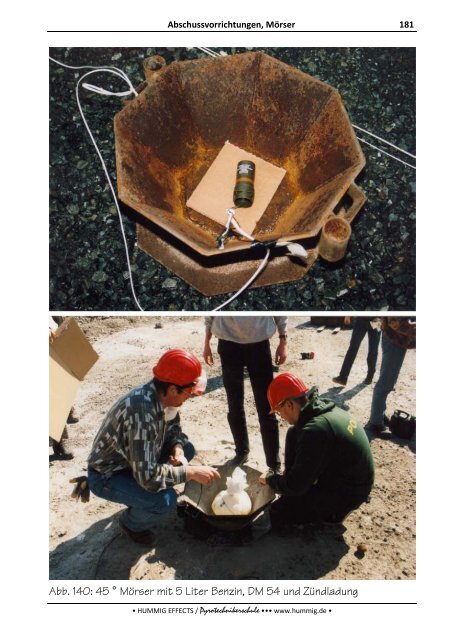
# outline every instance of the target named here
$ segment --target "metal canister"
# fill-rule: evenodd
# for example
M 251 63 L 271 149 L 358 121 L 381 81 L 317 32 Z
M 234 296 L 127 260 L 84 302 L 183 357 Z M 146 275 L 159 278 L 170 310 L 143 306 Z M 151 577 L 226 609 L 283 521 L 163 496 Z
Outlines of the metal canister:
M 248 208 L 252 206 L 254 198 L 254 190 L 255 164 L 251 161 L 247 160 L 243 160 L 238 163 L 237 167 L 236 180 L 233 199 L 234 199 L 234 205 L 238 208 Z

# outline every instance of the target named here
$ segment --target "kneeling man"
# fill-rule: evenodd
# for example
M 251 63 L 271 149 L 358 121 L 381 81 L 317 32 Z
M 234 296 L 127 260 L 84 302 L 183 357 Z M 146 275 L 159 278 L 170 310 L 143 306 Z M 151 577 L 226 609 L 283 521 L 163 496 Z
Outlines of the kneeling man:
M 348 513 L 356 508 L 366 500 L 372 488 L 374 480 L 374 466 L 368 440 L 363 428 L 347 412 L 340 408 L 331 400 L 320 398 L 316 387 L 309 389 L 295 374 L 283 373 L 276 377 L 268 387 L 268 399 L 272 410 L 292 425 L 287 432 L 285 450 L 285 474 L 263 475 L 260 479 L 261 485 L 266 483 L 282 496 L 272 504 L 270 511 L 272 528 L 277 529 L 290 524 L 303 524 L 320 522 L 334 524 L 340 524 Z
M 220 476 L 215 469 L 207 466 L 193 466 L 188 463 L 194 456 L 195 449 L 181 429 L 178 409 L 190 396 L 203 394 L 206 382 L 200 362 L 193 354 L 181 349 L 174 349 L 164 353 L 153 369 L 154 379 L 133 389 L 115 403 L 107 414 L 95 439 L 88 461 L 88 480 L 91 491 L 99 497 L 128 506 L 118 521 L 123 532 L 136 542 L 151 546 L 155 541 L 155 536 L 150 527 L 157 517 L 176 506 L 177 496 L 173 486 L 193 479 L 205 486 Z

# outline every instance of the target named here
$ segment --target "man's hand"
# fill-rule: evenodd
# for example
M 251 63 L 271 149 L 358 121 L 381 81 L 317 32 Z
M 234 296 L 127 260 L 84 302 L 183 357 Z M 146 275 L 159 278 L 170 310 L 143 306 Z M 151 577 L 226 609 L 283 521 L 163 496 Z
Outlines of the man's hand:
M 169 457 L 169 464 L 175 466 L 188 465 L 188 462 L 184 455 L 184 451 L 182 445 L 176 444 L 173 449 L 172 453 Z
M 212 467 L 206 466 L 190 466 L 190 465 L 186 467 L 186 477 L 187 481 L 194 480 L 199 483 L 205 485 L 210 485 L 215 479 L 219 479 L 220 475 L 218 471 Z
M 346 326 L 350 326 L 352 321 L 351 317 L 349 316 L 345 316 L 343 320 L 343 324 Z
M 205 363 L 210 366 L 213 365 L 214 359 L 213 361 L 213 356 L 211 348 L 209 343 L 206 342 L 204 347 L 203 356 Z
M 286 343 L 281 341 L 276 350 L 275 355 L 275 364 L 277 365 L 281 365 L 285 362 L 287 358 Z

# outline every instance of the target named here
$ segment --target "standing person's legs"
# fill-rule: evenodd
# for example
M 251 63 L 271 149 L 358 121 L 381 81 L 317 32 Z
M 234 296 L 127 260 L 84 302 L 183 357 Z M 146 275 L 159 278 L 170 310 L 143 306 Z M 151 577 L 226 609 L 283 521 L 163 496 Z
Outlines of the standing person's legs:
M 375 374 L 378 356 L 378 351 L 381 335 L 381 331 L 373 328 L 370 325 L 367 332 L 368 334 L 368 348 L 367 365 L 368 369 L 367 374 L 367 378 L 370 382 L 374 375 Z
M 228 405 L 228 413 L 227 417 L 234 441 L 237 456 L 246 456 L 249 452 L 249 443 L 244 406 L 244 377 L 243 346 L 233 342 L 220 339 L 218 342 L 218 351 L 221 361 L 223 381 L 227 397 Z
M 365 318 L 357 317 L 355 321 L 349 346 L 345 356 L 339 376 L 339 378 L 346 382 L 362 341 L 367 331 L 368 325 L 368 320 Z
M 382 336 L 382 360 L 379 378 L 377 383 L 374 388 L 369 425 L 380 427 L 384 425 L 384 414 L 386 407 L 386 401 L 387 397 L 394 387 L 396 383 L 406 354 L 406 350 L 399 347 L 392 343 L 386 335 Z
M 272 469 L 276 469 L 280 466 L 279 449 L 279 439 L 278 422 L 275 414 L 270 414 L 271 409 L 267 397 L 267 390 L 269 385 L 273 379 L 273 374 L 272 359 L 269 339 L 261 342 L 246 345 L 246 358 L 245 363 L 248 369 L 249 374 L 259 420 L 260 428 L 266 460 L 266 464 Z

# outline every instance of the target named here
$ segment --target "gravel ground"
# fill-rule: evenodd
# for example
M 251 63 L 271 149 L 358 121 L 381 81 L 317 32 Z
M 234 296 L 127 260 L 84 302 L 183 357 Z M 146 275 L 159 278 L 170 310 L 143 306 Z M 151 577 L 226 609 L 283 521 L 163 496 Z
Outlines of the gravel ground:
M 134 310 L 123 245 L 114 204 L 98 160 L 80 118 L 75 99 L 75 83 L 81 73 L 59 67 L 50 62 L 50 308 L 64 310 Z M 346 259 L 337 266 L 328 266 L 319 259 L 307 276 L 298 282 L 249 290 L 230 305 L 229 310 L 415 310 L 415 171 L 363 144 L 367 165 L 357 181 L 368 196 L 368 201 L 353 224 L 353 233 Z M 415 48 L 272 48 L 262 50 L 336 87 L 340 92 L 352 122 L 389 140 L 411 152 L 415 152 Z M 141 305 L 146 310 L 211 310 L 228 296 L 206 297 L 135 247 L 135 225 L 133 219 L 125 218 L 125 231 L 132 256 L 135 285 Z M 150 49 L 54 48 L 49 55 L 67 64 L 115 65 L 127 72 L 135 86 L 143 79 L 142 60 L 149 55 L 159 54 L 171 61 L 206 56 L 201 51 L 178 48 Z M 84 92 L 83 102 L 88 120 L 115 183 L 113 116 L 121 107 L 121 100 Z M 92 83 L 124 90 L 119 82 L 96 78 Z M 244 48 L 223 48 L 228 53 L 242 52 Z

